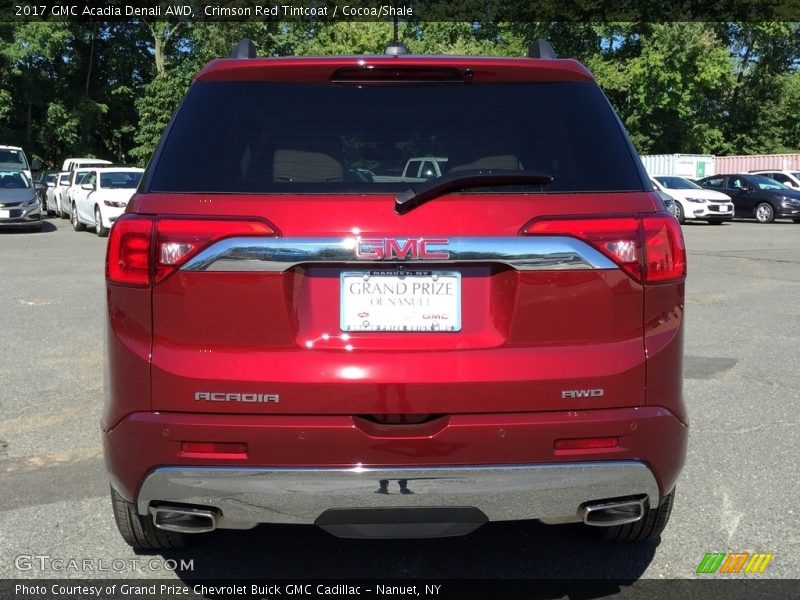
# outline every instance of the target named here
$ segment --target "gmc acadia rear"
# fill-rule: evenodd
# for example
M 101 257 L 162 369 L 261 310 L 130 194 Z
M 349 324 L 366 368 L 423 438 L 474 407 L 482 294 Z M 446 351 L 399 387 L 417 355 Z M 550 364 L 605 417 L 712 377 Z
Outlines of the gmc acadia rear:
M 135 548 L 152 549 L 181 545 L 188 534 L 274 523 L 314 524 L 343 537 L 424 537 L 462 535 L 489 521 L 520 520 L 598 525 L 615 540 L 643 540 L 660 534 L 669 516 L 687 441 L 687 418 L 681 394 L 685 258 L 681 229 L 656 195 L 623 128 L 589 71 L 576 61 L 555 58 L 541 41 L 530 58 L 414 56 L 394 49 L 389 56 L 256 58 L 246 40 L 232 58 L 213 61 L 200 71 L 162 140 L 127 210 L 111 229 L 106 266 L 108 310 L 108 384 L 103 433 L 115 515 L 121 535 Z M 399 175 L 409 158 L 441 157 L 442 175 L 411 183 Z

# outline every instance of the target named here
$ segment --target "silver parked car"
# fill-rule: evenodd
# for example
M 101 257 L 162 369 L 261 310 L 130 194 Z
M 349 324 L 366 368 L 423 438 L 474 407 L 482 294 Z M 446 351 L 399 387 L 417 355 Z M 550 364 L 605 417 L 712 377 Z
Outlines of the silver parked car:
M 1 169 L 0 174 L 0 228 L 27 228 L 34 231 L 41 230 L 42 215 L 41 202 L 33 183 L 24 170 L 14 169 Z
M 656 193 L 661 199 L 664 204 L 667 211 L 671 214 L 677 218 L 677 207 L 676 202 L 674 198 L 668 194 L 660 190 L 656 189 Z

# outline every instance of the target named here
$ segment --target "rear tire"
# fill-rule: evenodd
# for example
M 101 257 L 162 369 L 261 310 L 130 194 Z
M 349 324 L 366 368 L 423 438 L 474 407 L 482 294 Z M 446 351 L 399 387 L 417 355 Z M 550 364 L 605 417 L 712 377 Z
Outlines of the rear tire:
M 167 531 L 156 528 L 149 516 L 138 515 L 135 504 L 129 502 L 124 499 L 112 488 L 111 493 L 112 506 L 116 524 L 123 539 L 134 549 L 148 551 L 184 547 L 186 543 L 186 535 L 177 532 Z
M 62 207 L 60 199 L 58 202 L 57 213 L 60 219 L 67 219 L 69 215 Z
M 640 542 L 654 539 L 662 533 L 668 523 L 673 508 L 675 489 L 666 496 L 657 508 L 649 510 L 640 521 L 632 523 L 603 528 L 602 535 L 603 539 L 610 542 Z
M 73 229 L 77 232 L 83 231 L 85 228 L 85 224 L 81 223 L 78 217 L 76 205 L 73 203 L 71 206 L 71 213 L 70 218 Z
M 758 204 L 755 210 L 755 217 L 758 223 L 771 223 L 774 221 L 775 215 L 773 207 L 768 203 L 764 202 L 759 204 Z

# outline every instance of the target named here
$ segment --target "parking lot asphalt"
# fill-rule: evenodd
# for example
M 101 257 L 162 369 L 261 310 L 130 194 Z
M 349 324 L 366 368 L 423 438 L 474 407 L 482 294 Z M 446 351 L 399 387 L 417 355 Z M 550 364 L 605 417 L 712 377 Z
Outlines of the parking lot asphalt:
M 156 557 L 192 560 L 192 569 L 175 571 L 142 562 L 120 538 L 113 523 L 99 435 L 102 392 L 104 297 L 103 264 L 106 241 L 88 232 L 74 233 L 66 220 L 48 219 L 41 233 L 0 232 L 0 574 L 0 578 L 36 577 L 161 578 L 263 577 L 398 578 L 692 578 L 705 552 L 770 552 L 775 555 L 762 577 L 800 578 L 800 521 L 795 501 L 800 495 L 797 461 L 800 445 L 798 356 L 800 344 L 800 224 L 739 222 L 717 226 L 690 223 L 684 227 L 689 263 L 686 310 L 685 393 L 692 423 L 687 465 L 680 477 L 672 520 L 660 541 L 632 546 L 608 546 L 584 536 L 580 526 L 549 527 L 527 523 L 491 523 L 462 539 L 363 541 L 336 539 L 312 526 L 262 526 L 253 531 L 212 533 L 188 549 Z M 94 570 L 71 570 L 35 556 L 91 561 Z

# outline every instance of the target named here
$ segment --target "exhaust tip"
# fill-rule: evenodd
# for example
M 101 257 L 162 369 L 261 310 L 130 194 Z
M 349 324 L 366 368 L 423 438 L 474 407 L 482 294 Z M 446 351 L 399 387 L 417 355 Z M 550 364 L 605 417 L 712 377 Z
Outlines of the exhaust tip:
M 183 507 L 158 506 L 150 509 L 154 525 L 158 529 L 183 533 L 206 533 L 216 530 L 216 518 L 215 513 L 209 510 Z
M 602 527 L 607 527 L 636 522 L 643 518 L 645 513 L 645 498 L 615 501 L 607 501 L 592 503 L 583 506 L 581 510 L 582 521 L 587 525 Z

